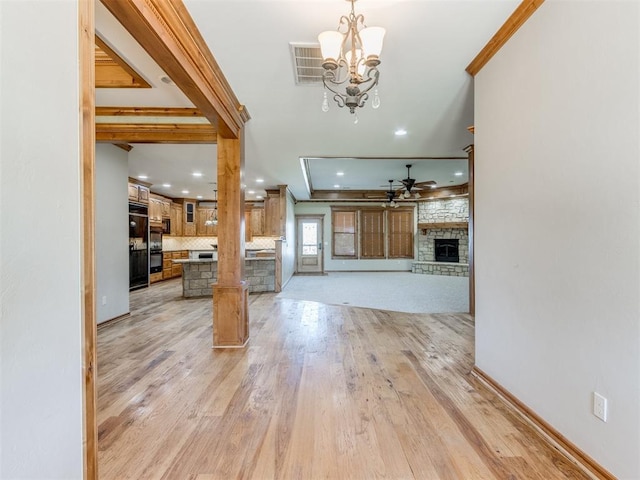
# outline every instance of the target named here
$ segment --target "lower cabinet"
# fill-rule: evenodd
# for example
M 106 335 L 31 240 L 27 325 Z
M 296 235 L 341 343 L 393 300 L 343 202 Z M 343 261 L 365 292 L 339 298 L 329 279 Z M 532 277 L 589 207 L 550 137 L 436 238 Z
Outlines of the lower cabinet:
M 173 259 L 188 259 L 188 250 L 180 250 L 182 251 L 163 252 L 163 269 L 162 276 L 163 280 L 174 278 L 182 276 L 182 265 L 173 263 Z
M 156 272 L 158 273 L 154 273 L 150 274 L 149 279 L 150 284 L 155 283 L 164 279 L 163 274 L 162 272 Z

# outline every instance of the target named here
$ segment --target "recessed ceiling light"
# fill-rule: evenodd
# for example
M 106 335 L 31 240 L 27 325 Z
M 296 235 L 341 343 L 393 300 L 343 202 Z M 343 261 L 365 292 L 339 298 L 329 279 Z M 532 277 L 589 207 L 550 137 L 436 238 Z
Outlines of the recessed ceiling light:
M 197 195 L 197 197 L 195 198 L 199 199 L 203 199 L 203 196 L 201 195 Z
M 138 178 L 144 180 L 148 179 L 148 176 L 146 175 L 138 175 Z
M 405 129 L 401 128 L 397 129 L 395 132 L 396 137 L 397 136 L 403 136 L 407 135 L 407 131 Z
M 161 185 L 165 188 L 170 188 L 171 186 L 171 184 L 167 183 L 165 183 Z
M 339 184 L 335 184 L 334 187 L 335 188 L 340 188 L 340 185 Z
M 246 193 L 251 194 L 255 194 L 255 191 L 254 190 L 250 190 Z
M 264 181 L 265 180 L 261 178 L 257 178 L 256 181 L 258 183 L 263 183 Z
M 433 184 L 432 183 L 431 188 L 437 188 L 437 184 Z
M 463 174 L 463 172 L 459 171 L 457 172 L 455 172 L 454 175 L 457 176 L 462 176 Z
M 263 199 L 263 196 L 259 195 L 257 195 L 256 198 L 259 199 Z
M 201 177 L 204 175 L 200 172 L 194 172 L 193 171 L 192 176 L 197 177 Z
M 187 194 L 190 192 L 187 190 L 182 190 L 181 194 L 182 193 L 183 194 Z
M 340 171 L 338 173 L 337 171 L 337 176 L 344 176 L 344 172 Z
M 159 77 L 162 82 L 168 85 L 175 86 L 175 84 L 170 77 L 169 77 L 165 75 L 160 77 Z

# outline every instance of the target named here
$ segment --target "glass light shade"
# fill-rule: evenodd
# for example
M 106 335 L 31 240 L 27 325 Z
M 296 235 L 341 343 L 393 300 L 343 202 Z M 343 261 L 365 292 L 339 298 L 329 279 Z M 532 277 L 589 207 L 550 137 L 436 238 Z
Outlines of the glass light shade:
M 318 40 L 320 44 L 322 56 L 324 60 L 329 59 L 338 60 L 340 57 L 341 48 L 343 39 L 343 34 L 335 30 L 333 31 L 325 31 L 318 35 Z
M 364 75 L 366 66 L 365 66 L 364 62 L 361 62 L 357 64 L 357 72 L 360 76 Z M 351 50 L 350 50 L 345 53 L 345 59 L 348 65 L 350 66 L 351 62 L 352 54 Z M 356 62 L 358 62 L 362 57 L 362 51 L 358 49 L 356 51 Z
M 367 27 L 360 30 L 359 34 L 362 44 L 364 52 L 367 57 L 372 56 L 379 57 L 383 46 L 383 40 L 386 30 L 382 27 Z

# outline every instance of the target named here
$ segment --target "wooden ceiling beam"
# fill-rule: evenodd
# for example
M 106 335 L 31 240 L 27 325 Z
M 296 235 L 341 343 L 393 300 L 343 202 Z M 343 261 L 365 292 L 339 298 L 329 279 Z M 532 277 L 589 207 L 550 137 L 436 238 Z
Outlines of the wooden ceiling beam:
M 238 138 L 241 130 L 248 116 L 245 107 L 240 104 L 187 10 L 181 0 L 100 0 L 104 5 L 167 74 L 171 79 L 216 128 L 222 138 Z
M 157 117 L 205 117 L 200 110 L 196 108 L 170 107 L 96 107 L 96 117 L 107 116 L 134 116 Z
M 160 143 L 173 144 L 180 143 L 203 144 L 217 144 L 217 134 L 215 128 L 207 124 L 133 124 L 111 123 L 96 123 L 96 141 L 125 144 L 134 143 Z

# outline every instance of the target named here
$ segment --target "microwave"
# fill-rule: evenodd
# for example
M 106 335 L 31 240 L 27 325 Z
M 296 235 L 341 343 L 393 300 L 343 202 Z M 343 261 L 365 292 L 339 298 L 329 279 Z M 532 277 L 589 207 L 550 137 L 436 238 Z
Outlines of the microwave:
M 162 221 L 162 233 L 168 235 L 172 234 L 171 233 L 171 228 L 170 219 L 168 218 L 164 218 Z

